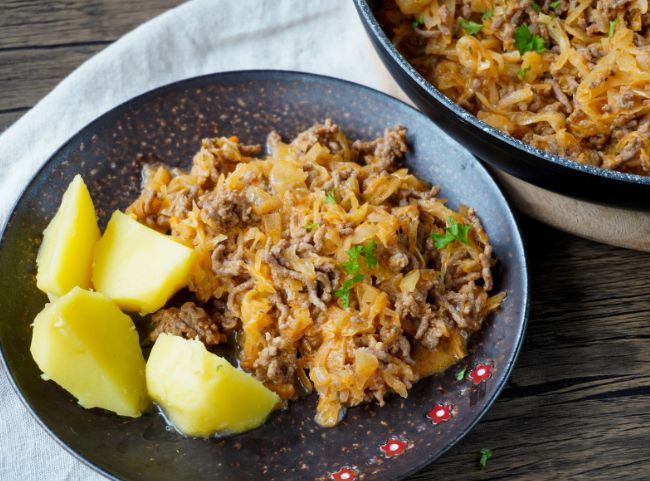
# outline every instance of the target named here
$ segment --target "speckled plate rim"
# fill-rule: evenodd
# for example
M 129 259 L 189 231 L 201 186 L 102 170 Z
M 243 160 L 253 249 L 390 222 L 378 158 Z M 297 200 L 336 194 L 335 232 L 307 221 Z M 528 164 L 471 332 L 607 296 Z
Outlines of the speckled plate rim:
M 365 18 L 373 33 L 396 63 L 424 90 L 465 122 L 475 125 L 493 138 L 504 142 L 531 155 L 539 157 L 547 161 L 566 168 L 608 179 L 620 182 L 650 186 L 650 176 L 645 176 L 606 169 L 582 163 L 536 148 L 497 129 L 481 120 L 455 103 L 435 87 L 419 73 L 397 49 L 388 37 L 379 23 L 369 5 L 368 0 L 353 0 L 360 16 Z
M 397 102 L 417 115 L 430 120 L 420 111 L 400 100 L 370 87 L 350 81 L 328 76 L 291 70 L 251 69 L 215 73 L 182 79 L 156 88 L 135 96 L 108 110 L 75 133 L 38 168 L 22 190 L 10 209 L 10 213 L 0 227 L 0 251 L 4 248 L 5 232 L 13 219 L 16 208 L 42 171 L 57 157 L 62 154 L 80 139 L 110 117 L 140 102 L 146 102 L 148 98 L 164 94 L 168 91 L 190 86 L 194 82 L 199 83 L 207 80 L 225 77 L 242 77 L 246 80 L 258 79 L 285 80 L 319 80 L 334 84 L 341 84 L 362 90 L 367 94 L 391 102 Z M 522 277 L 521 290 L 523 302 L 518 332 L 515 337 L 517 341 L 513 349 L 500 381 L 495 388 L 493 394 L 466 429 L 462 430 L 433 458 L 425 458 L 421 463 L 415 463 L 411 468 L 393 479 L 399 481 L 411 476 L 441 457 L 471 431 L 497 400 L 509 379 L 522 347 L 529 318 L 530 296 L 529 266 L 526 247 L 516 215 L 501 189 L 487 169 L 470 153 L 471 160 L 491 185 L 497 199 L 515 229 L 516 236 L 512 241 L 520 255 Z M 69 454 L 103 476 L 112 481 L 125 481 L 93 462 L 66 444 L 38 415 L 26 399 L 7 363 L 3 345 L 0 341 L 0 362 L 12 388 L 31 416 L 50 437 Z

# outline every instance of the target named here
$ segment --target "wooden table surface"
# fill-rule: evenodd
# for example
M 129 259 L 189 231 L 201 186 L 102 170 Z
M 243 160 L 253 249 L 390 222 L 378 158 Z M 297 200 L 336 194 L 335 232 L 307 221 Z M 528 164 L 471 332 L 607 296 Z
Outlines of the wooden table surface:
M 530 220 L 522 219 L 522 227 L 531 263 L 532 301 L 529 325 L 523 349 L 507 388 L 480 424 L 446 455 L 409 480 L 567 480 L 650 480 L 650 255 L 606 246 L 565 234 Z M 176 0 L 71 0 L 52 2 L 41 0 L 2 0 L 0 6 L 0 132 L 8 127 L 78 65 L 132 28 L 180 2 Z M 478 468 L 479 449 L 486 447 L 495 453 L 485 469 Z

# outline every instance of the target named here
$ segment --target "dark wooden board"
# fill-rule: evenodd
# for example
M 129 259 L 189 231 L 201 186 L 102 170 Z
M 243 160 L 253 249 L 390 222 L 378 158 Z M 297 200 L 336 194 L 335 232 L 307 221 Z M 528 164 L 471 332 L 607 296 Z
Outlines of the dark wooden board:
M 409 479 L 462 481 L 506 479 L 511 480 L 650 480 L 650 296 L 650 255 L 606 246 L 565 234 L 530 220 L 521 222 L 530 254 L 533 299 L 528 333 L 519 361 L 508 386 L 485 418 L 467 437 L 431 466 Z M 59 2 L 40 0 L 4 0 L 0 5 L 0 133 L 82 62 L 127 31 L 168 8 L 181 3 L 176 0 L 149 0 L 142 2 L 127 0 L 70 0 Z M 478 466 L 479 449 L 492 448 L 494 455 L 484 470 Z
M 180 0 L 79 0 L 54 1 L 40 0 L 0 0 L 0 134 L 10 125 L 84 61 L 128 31 L 163 11 L 180 4 Z
M 31 0 L 1 0 L 0 5 L 0 49 L 41 46 L 65 45 L 69 44 L 109 42 L 113 41 L 127 31 L 168 9 L 182 3 L 180 0 L 67 0 L 63 1 Z
M 16 109 L 12 109 L 3 111 L 0 111 L 0 134 L 5 130 L 23 115 L 28 109 L 26 108 L 20 108 Z
M 51 90 L 77 66 L 103 48 L 103 46 L 93 45 L 77 45 L 70 47 L 10 50 L 0 51 L 0 82 L 3 86 L 2 93 L 0 97 L 0 113 L 7 111 L 33 106 L 41 98 Z

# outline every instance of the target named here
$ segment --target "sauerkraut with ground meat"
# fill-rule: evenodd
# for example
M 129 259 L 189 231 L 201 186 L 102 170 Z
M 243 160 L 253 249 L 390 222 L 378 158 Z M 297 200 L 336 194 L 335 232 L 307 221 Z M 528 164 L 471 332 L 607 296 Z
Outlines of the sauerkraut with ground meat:
M 414 177 L 400 163 L 407 151 L 406 130 L 398 126 L 372 142 L 350 141 L 337 125 L 328 120 L 298 135 L 292 142 L 284 143 L 277 131 L 269 134 L 266 157 L 254 157 L 261 149 L 241 144 L 237 137 L 205 139 L 188 172 L 161 166 L 146 167 L 142 193 L 127 211 L 141 222 L 169 234 L 200 254 L 189 285 L 195 301 L 154 313 L 150 341 L 163 331 L 201 340 L 208 346 L 225 341 L 226 334 L 237 333 L 240 365 L 287 401 L 314 390 L 320 397 L 315 421 L 324 426 L 337 425 L 347 407 L 374 400 L 381 405 L 390 392 L 405 397 L 414 382 L 464 357 L 466 340 L 500 304 L 504 294 L 489 295 L 493 287 L 491 268 L 494 261 L 488 238 L 473 208 L 449 209 L 438 195 L 439 190 Z
M 585 164 L 650 176 L 650 17 L 647 0 L 382 0 L 380 12 L 381 21 L 396 46 L 422 75 L 447 96 L 483 121 L 534 146 Z

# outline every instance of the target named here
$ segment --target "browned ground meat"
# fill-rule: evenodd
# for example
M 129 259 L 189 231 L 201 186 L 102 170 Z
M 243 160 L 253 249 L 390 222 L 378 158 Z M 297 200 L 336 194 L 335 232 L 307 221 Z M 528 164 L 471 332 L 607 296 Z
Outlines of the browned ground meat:
M 373 163 L 378 171 L 391 170 L 395 168 L 395 164 L 402 159 L 407 150 L 406 139 L 406 131 L 403 127 L 399 126 L 394 129 L 386 129 L 383 137 L 369 142 L 357 140 L 353 142 L 351 150 L 353 159 L 369 163 Z
M 339 135 L 341 131 L 338 125 L 334 124 L 331 119 L 327 119 L 323 124 L 318 124 L 311 128 L 301 133 L 292 141 L 292 145 L 296 146 L 301 152 L 306 152 L 314 145 L 318 143 L 328 147 L 331 151 L 336 152 L 340 151 L 342 147 L 340 143 Z
M 293 382 L 294 377 L 297 365 L 296 348 L 288 344 L 286 339 L 281 336 L 273 337 L 268 331 L 265 335 L 266 346 L 261 350 L 259 356 L 254 363 L 255 374 L 257 378 L 271 384 L 284 384 Z
M 201 198 L 201 220 L 219 231 L 223 231 L 234 226 L 243 225 L 253 220 L 254 215 L 251 204 L 241 192 L 228 189 L 218 189 Z
M 146 343 L 153 344 L 160 334 L 165 333 L 179 336 L 189 339 L 197 339 L 209 346 L 218 344 L 225 341 L 225 336 L 220 332 L 219 323 L 202 308 L 191 302 L 186 302 L 179 308 L 173 307 L 157 311 L 151 318 L 151 330 L 146 338 Z

